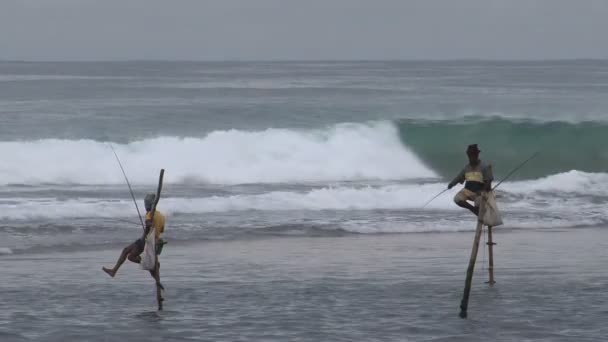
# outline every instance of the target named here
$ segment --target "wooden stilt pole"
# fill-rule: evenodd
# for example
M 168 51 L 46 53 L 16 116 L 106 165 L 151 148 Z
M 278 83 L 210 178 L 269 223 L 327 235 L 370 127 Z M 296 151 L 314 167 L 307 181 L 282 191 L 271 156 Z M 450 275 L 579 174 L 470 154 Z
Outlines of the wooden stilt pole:
M 493 242 L 492 235 L 492 227 L 488 225 L 488 242 L 487 242 L 489 253 L 489 265 L 488 269 L 489 273 L 489 280 L 487 283 L 492 287 L 494 283 L 495 285 L 494 274 L 494 267 L 493 250 L 493 246 L 497 244 Z
M 158 308 L 159 312 L 163 310 L 163 302 L 164 298 L 162 296 L 162 286 L 160 282 L 160 275 L 159 270 L 160 272 L 160 266 L 158 262 L 158 257 L 156 257 L 155 279 L 156 281 L 156 296 Z
M 154 276 L 156 283 L 156 295 L 158 307 L 158 311 L 163 309 L 163 303 L 162 292 L 163 288 L 160 281 L 160 265 L 158 261 L 158 255 L 155 251 L 155 267 Z M 152 206 L 151 213 L 152 229 L 155 229 L 154 224 L 154 216 L 156 211 L 156 207 L 160 199 L 161 192 L 163 184 L 164 170 L 165 169 L 161 169 L 159 179 L 155 201 Z
M 468 304 L 471 287 L 472 278 L 473 276 L 476 259 L 478 253 L 479 241 L 481 236 L 483 225 L 482 221 L 478 221 L 473 245 L 472 249 L 465 282 L 465 286 L 463 295 L 460 307 L 461 310 L 459 316 L 466 319 L 467 315 Z

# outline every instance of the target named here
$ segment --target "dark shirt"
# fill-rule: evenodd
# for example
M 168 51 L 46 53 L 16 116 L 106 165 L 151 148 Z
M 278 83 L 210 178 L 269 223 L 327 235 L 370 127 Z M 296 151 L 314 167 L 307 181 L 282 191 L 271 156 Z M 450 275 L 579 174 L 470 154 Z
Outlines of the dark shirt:
M 486 164 L 480 160 L 478 164 L 474 166 L 467 164 L 462 170 L 454 179 L 450 184 L 452 186 L 458 183 L 462 183 L 466 181 L 465 188 L 471 191 L 476 193 L 480 193 L 484 188 L 486 183 L 493 181 L 493 175 L 492 168 L 491 164 Z

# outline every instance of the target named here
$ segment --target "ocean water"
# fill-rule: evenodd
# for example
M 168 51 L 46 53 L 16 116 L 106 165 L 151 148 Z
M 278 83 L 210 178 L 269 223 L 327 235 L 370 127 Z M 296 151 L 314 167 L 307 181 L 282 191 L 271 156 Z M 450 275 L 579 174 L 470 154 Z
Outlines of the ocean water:
M 155 190 L 159 169 L 165 168 L 165 185 L 158 209 L 167 215 L 169 246 L 256 241 L 278 241 L 302 238 L 312 242 L 339 239 L 373 239 L 383 234 L 398 234 L 400 240 L 423 233 L 471 235 L 475 225 L 470 214 L 453 205 L 454 188 L 422 209 L 423 204 L 442 190 L 466 163 L 465 145 L 479 143 L 482 160 L 492 163 L 497 181 L 535 152 L 539 154 L 498 188 L 498 200 L 505 219 L 504 231 L 526 231 L 560 235 L 554 230 L 601 229 L 608 225 L 608 139 L 608 61 L 532 62 L 224 62 L 0 62 L 0 218 L 0 265 L 56 253 L 80 255 L 89 251 L 118 251 L 140 235 L 139 220 L 124 179 L 110 146 L 115 147 L 142 208 L 144 194 Z M 23 284 L 16 272 L 1 282 Z M 112 293 L 112 301 L 121 303 L 121 293 Z M 464 277 L 465 255 L 457 275 Z M 22 312 L 12 300 L 11 312 Z M 115 257 L 98 261 L 109 266 Z
M 166 169 L 166 183 L 160 209 L 169 215 L 171 240 L 184 241 L 289 234 L 294 231 L 309 234 L 451 231 L 472 230 L 469 215 L 451 204 L 455 189 L 431 203 L 424 211 L 420 206 L 446 186 L 466 162 L 465 145 L 477 142 L 482 150 L 482 159 L 492 163 L 497 180 L 535 152 L 541 153 L 498 189 L 508 228 L 595 226 L 606 224 L 608 185 L 606 137 L 608 130 L 608 62 L 423 62 L 191 63 L 179 62 L 55 63 L 2 62 L 0 68 L 0 152 L 4 157 L 0 172 L 0 211 L 3 252 L 23 253 L 43 248 L 87 249 L 89 245 L 121 244 L 139 230 L 137 214 L 109 144 L 115 146 L 140 202 L 146 192 L 154 191 L 160 168 Z

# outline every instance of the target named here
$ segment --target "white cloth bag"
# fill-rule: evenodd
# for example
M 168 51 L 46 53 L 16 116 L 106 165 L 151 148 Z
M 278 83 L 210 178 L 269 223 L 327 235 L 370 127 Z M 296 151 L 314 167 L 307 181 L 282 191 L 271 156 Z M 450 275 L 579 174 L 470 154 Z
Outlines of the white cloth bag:
M 155 234 L 155 230 L 156 229 L 152 228 L 147 236 L 146 236 L 144 249 L 142 258 L 140 266 L 143 270 L 147 270 L 151 271 L 155 270 L 156 257 L 155 246 L 156 248 Z
M 482 198 L 480 212 L 479 216 L 484 225 L 495 227 L 503 224 L 502 218 L 499 210 L 497 206 L 494 191 L 482 193 Z

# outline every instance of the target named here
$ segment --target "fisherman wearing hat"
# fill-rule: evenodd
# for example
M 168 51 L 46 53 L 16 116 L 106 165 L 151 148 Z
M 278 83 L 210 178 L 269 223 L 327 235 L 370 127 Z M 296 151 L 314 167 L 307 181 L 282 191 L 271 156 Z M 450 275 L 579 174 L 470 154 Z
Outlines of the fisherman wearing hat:
M 145 230 L 143 236 L 128 246 L 124 248 L 115 266 L 111 269 L 104 267 L 101 269 L 113 278 L 123 262 L 127 259 L 135 263 L 141 263 L 141 255 L 144 250 L 145 244 L 145 238 L 153 227 L 155 234 L 155 240 L 157 244 L 156 249 L 156 254 L 159 255 L 163 243 L 160 237 L 164 231 L 165 225 L 165 218 L 159 211 L 155 211 L 152 218 L 152 208 L 156 198 L 156 194 L 150 193 L 145 196 L 144 201 L 146 212 Z M 151 275 L 156 279 L 154 271 L 150 271 Z
M 467 209 L 479 216 L 479 209 L 482 192 L 491 191 L 493 178 L 492 166 L 483 162 L 479 159 L 479 153 L 481 152 L 478 148 L 477 144 L 473 144 L 468 146 L 466 151 L 469 162 L 463 169 L 448 185 L 449 190 L 458 183 L 462 183 L 466 181 L 464 188 L 455 195 L 454 202 L 459 206 Z M 468 201 L 475 202 L 472 206 Z

